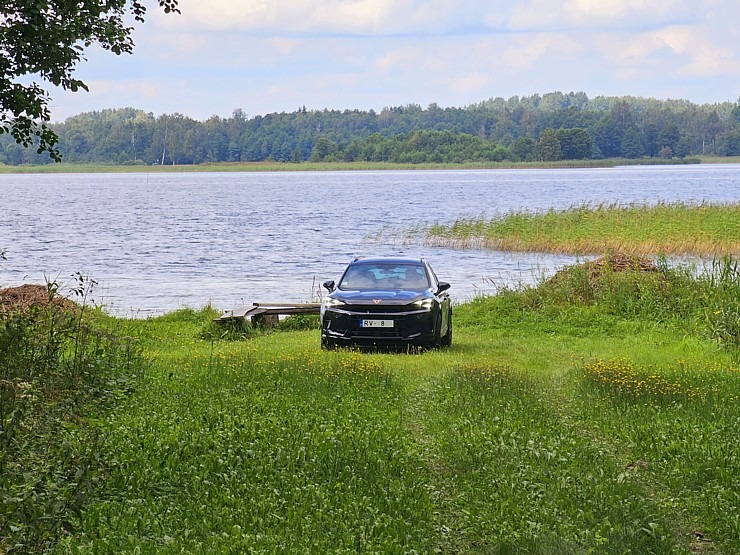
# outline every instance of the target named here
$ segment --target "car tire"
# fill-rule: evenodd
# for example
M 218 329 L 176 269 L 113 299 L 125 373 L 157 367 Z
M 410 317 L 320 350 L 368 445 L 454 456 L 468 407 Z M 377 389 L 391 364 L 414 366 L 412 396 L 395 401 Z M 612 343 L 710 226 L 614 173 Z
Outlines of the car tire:
M 434 337 L 430 345 L 431 348 L 439 348 L 443 345 L 443 340 L 441 334 L 442 317 L 440 312 L 437 316 L 435 324 L 434 333 Z
M 321 343 L 321 350 L 333 350 L 336 348 L 336 344 L 333 342 L 322 338 Z
M 446 332 L 441 341 L 442 346 L 447 347 L 452 345 L 453 326 L 452 317 L 452 312 L 450 311 L 448 319 L 448 327 Z

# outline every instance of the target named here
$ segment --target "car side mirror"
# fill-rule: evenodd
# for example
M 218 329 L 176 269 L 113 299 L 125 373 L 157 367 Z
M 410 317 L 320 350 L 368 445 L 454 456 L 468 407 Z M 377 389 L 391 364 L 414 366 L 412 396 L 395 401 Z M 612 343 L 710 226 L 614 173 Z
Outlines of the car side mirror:
M 440 282 L 439 281 L 438 286 L 437 294 L 439 294 L 451 288 L 451 284 L 447 282 Z
M 330 293 L 334 291 L 335 289 L 335 282 L 332 280 L 328 280 L 330 281 L 326 281 L 323 283 L 323 287 L 327 289 Z

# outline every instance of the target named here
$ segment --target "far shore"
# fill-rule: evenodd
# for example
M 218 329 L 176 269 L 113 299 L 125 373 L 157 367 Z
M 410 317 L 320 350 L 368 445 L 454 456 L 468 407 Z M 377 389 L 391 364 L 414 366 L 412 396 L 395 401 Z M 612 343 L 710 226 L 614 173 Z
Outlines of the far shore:
M 263 162 L 228 162 L 187 165 L 148 165 L 144 164 L 118 165 L 96 164 L 72 164 L 64 163 L 41 165 L 27 165 L 13 166 L 0 164 L 0 174 L 65 173 L 149 173 L 172 172 L 276 172 L 299 171 L 324 171 L 441 170 L 521 169 L 613 168 L 618 166 L 637 165 L 727 164 L 740 163 L 740 157 L 700 157 L 684 159 L 614 159 L 592 160 L 569 160 L 553 162 L 474 162 L 459 164 L 407 164 L 380 162 L 305 162 L 299 163 L 267 161 Z

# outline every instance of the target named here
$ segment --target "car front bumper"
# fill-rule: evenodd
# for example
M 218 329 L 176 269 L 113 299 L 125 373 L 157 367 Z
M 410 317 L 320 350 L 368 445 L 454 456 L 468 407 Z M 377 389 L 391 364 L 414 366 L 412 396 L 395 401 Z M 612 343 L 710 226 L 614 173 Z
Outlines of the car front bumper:
M 378 312 L 354 311 L 346 309 L 334 309 L 328 308 L 323 311 L 322 318 L 322 341 L 342 345 L 401 345 L 405 344 L 426 345 L 432 343 L 436 337 L 437 310 L 412 310 L 401 312 Z M 393 320 L 393 327 L 361 327 L 361 321 L 369 319 L 376 320 Z

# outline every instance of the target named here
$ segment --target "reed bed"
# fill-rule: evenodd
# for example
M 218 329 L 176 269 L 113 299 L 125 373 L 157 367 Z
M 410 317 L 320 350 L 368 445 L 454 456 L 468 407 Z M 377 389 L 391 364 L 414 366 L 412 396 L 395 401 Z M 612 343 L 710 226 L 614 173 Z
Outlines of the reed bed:
M 740 204 L 711 204 L 661 203 L 653 206 L 608 204 L 593 206 L 580 206 L 565 210 L 549 210 L 545 212 L 516 212 L 489 219 L 461 219 L 449 225 L 437 224 L 426 230 L 424 242 L 430 245 L 461 248 L 582 254 L 602 253 L 611 251 L 636 254 L 695 255 L 709 256 L 740 255 Z

